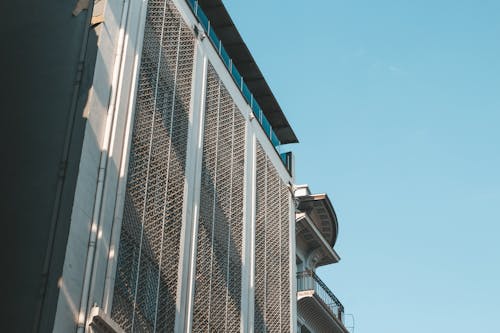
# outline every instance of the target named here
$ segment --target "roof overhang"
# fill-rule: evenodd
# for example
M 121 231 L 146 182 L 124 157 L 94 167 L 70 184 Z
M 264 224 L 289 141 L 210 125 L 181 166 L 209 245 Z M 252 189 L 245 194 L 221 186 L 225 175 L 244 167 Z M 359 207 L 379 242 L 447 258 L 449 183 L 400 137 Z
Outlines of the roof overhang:
M 329 242 L 332 248 L 334 247 L 338 234 L 338 224 L 337 217 L 332 204 L 327 194 L 310 194 L 297 197 L 299 201 L 298 210 L 307 213 L 323 235 Z
M 296 216 L 296 237 L 302 238 L 305 243 L 309 247 L 309 251 L 314 251 L 317 258 L 316 267 L 336 263 L 340 261 L 340 257 L 337 253 L 326 240 L 316 226 L 305 213 L 298 213 Z
M 298 140 L 295 134 L 276 99 L 248 48 L 243 40 L 221 0 L 199 0 L 198 2 L 206 15 L 228 54 L 254 96 L 270 123 L 276 135 L 282 144 L 297 143 Z

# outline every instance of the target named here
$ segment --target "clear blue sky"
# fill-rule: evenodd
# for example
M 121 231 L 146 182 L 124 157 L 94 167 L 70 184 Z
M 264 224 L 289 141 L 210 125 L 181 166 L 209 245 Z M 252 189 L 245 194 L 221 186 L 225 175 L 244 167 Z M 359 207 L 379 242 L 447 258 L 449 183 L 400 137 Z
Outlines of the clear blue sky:
M 254 1 L 225 0 L 227 7 L 298 136 L 301 143 L 292 147 L 296 157 L 297 183 L 308 183 L 314 192 L 327 192 L 332 200 L 339 218 L 340 232 L 336 248 L 342 259 L 340 263 L 320 270 L 320 274 L 356 320 L 355 333 L 453 333 L 500 333 L 500 0 L 392 0 Z

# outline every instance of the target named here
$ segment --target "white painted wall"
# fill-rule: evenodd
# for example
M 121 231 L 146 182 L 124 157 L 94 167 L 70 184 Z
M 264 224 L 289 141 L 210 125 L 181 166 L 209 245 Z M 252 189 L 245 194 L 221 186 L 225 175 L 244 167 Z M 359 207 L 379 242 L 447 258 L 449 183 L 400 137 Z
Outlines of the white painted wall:
M 137 82 L 137 67 L 140 61 L 140 52 L 144 27 L 146 1 L 106 1 L 104 5 L 104 21 L 99 28 L 98 50 L 93 83 L 84 115 L 88 120 L 86 126 L 70 228 L 62 277 L 58 283 L 60 291 L 53 332 L 74 332 L 77 324 L 83 332 L 88 312 L 94 304 L 104 308 L 109 298 L 104 296 L 104 289 L 108 267 L 108 258 L 114 259 L 114 254 L 117 250 L 111 244 L 113 224 L 122 220 L 114 218 L 116 207 L 123 206 L 124 192 L 123 183 L 128 163 L 127 151 L 130 144 L 130 129 Z

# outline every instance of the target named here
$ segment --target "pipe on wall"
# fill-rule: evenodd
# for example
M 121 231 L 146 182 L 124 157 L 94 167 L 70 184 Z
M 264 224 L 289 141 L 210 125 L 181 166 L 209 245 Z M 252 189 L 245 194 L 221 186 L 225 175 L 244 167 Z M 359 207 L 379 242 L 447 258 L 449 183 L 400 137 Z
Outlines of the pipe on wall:
M 129 0 L 124 0 L 120 24 L 120 30 L 113 69 L 113 73 L 111 86 L 112 92 L 106 120 L 106 125 L 102 144 L 97 183 L 93 213 L 87 252 L 84 277 L 82 289 L 82 293 L 77 323 L 77 333 L 85 333 L 88 305 L 94 260 L 96 249 L 96 243 L 101 222 L 100 219 L 104 189 L 104 184 L 108 163 L 109 155 L 109 151 L 112 144 L 111 140 L 115 122 L 116 106 L 116 102 L 119 89 L 117 89 L 119 81 L 123 74 L 123 66 L 122 68 L 125 34 L 125 30 L 128 17 L 130 2 Z

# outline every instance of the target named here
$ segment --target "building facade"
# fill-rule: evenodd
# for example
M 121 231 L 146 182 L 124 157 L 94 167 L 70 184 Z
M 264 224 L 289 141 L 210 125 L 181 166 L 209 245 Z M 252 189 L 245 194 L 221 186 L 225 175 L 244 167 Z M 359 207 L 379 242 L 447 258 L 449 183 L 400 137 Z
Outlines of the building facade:
M 349 333 L 344 323 L 345 317 L 343 305 L 334 294 L 315 272 L 317 267 L 336 263 L 341 259 L 334 249 L 338 233 L 338 221 L 332 204 L 327 194 L 312 194 L 307 185 L 295 186 L 294 196 L 296 203 L 296 247 L 297 269 L 297 326 L 299 332 L 324 332 Z
M 88 5 L 80 0 L 72 9 L 74 30 L 81 45 L 79 53 L 77 46 L 67 72 L 76 69 L 75 98 L 59 108 L 71 107 L 72 113 L 67 118 L 67 143 L 59 154 L 65 162 L 63 176 L 45 190 L 54 207 L 51 222 L 41 222 L 39 229 L 50 230 L 37 246 L 47 248 L 42 257 L 41 272 L 17 281 L 31 305 L 24 313 L 30 318 L 22 327 L 38 332 L 309 332 L 345 332 L 342 305 L 314 273 L 315 267 L 339 261 L 333 248 L 339 228 L 329 198 L 311 195 L 307 188 L 294 185 L 294 161 L 291 153 L 281 151 L 282 145 L 297 142 L 295 135 L 221 1 L 150 0 L 121 2 L 97 0 Z M 37 261 L 35 248 L 19 256 Z M 47 68 L 57 74 L 55 61 Z

